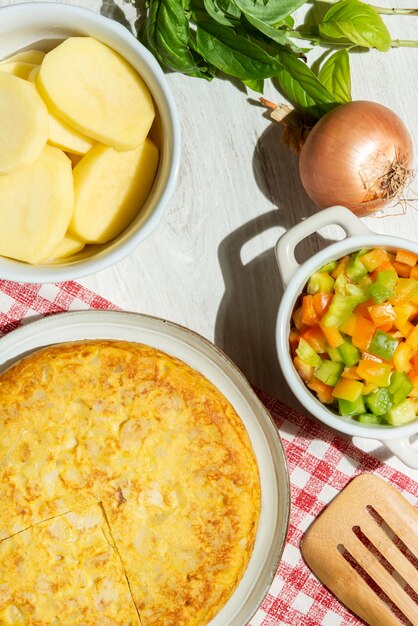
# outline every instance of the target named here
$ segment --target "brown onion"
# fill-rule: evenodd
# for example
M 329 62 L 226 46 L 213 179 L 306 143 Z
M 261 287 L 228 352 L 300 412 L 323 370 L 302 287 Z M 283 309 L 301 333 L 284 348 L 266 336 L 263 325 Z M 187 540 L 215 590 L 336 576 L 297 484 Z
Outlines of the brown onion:
M 319 207 L 323 208 L 337 204 L 345 206 L 358 215 L 364 216 L 381 208 L 392 200 L 399 197 L 412 175 L 413 151 L 412 139 L 404 123 L 393 111 L 377 103 L 365 101 L 355 101 L 339 106 L 328 113 L 317 122 L 309 133 L 300 153 L 299 170 L 302 183 L 308 195 Z

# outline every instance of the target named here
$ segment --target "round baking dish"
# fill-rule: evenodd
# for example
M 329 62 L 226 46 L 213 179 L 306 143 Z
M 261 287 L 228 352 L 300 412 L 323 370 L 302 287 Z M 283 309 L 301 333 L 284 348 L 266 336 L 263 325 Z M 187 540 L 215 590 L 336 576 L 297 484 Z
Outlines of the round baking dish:
M 404 463 L 413 468 L 418 468 L 418 450 L 412 445 L 411 437 L 418 433 L 418 419 L 401 426 L 379 425 L 369 425 L 357 422 L 350 418 L 337 415 L 324 405 L 311 393 L 298 374 L 293 364 L 289 348 L 289 337 L 291 316 L 298 298 L 312 274 L 331 260 L 337 260 L 346 255 L 363 248 L 380 247 L 388 250 L 404 249 L 418 255 L 418 244 L 402 238 L 373 233 L 362 221 L 346 208 L 339 206 L 335 206 L 324 210 L 308 218 L 284 234 L 276 243 L 276 255 L 283 282 L 286 287 L 279 309 L 276 326 L 276 342 L 278 358 L 284 375 L 292 391 L 308 411 L 328 426 L 349 435 L 373 439 L 381 441 Z M 304 239 L 322 228 L 331 225 L 339 225 L 347 233 L 345 238 L 325 248 L 301 265 L 295 260 L 295 247 Z
M 52 344 L 85 339 L 114 339 L 132 341 L 149 345 L 180 359 L 200 372 L 210 380 L 232 404 L 247 430 L 257 459 L 261 484 L 261 513 L 254 548 L 247 570 L 233 595 L 217 615 L 210 621 L 210 626 L 245 626 L 258 608 L 268 591 L 278 566 L 286 540 L 290 509 L 290 488 L 285 456 L 282 444 L 276 428 L 269 414 L 239 370 L 216 346 L 199 335 L 181 326 L 158 318 L 132 313 L 109 311 L 83 311 L 57 314 L 22 326 L 0 339 L 0 372 L 24 356 L 37 349 Z

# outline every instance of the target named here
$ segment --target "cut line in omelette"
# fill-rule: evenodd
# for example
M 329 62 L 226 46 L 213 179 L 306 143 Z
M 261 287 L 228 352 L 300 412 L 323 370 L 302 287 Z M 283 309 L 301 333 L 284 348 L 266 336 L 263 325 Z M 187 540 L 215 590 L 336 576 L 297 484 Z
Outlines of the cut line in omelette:
M 118 554 L 113 545 L 100 505 L 96 504 L 81 513 L 70 512 L 41 523 L 0 542 L 0 624 L 22 626 L 56 626 L 60 625 L 95 626 L 140 626 L 141 622 L 131 596 L 128 583 Z

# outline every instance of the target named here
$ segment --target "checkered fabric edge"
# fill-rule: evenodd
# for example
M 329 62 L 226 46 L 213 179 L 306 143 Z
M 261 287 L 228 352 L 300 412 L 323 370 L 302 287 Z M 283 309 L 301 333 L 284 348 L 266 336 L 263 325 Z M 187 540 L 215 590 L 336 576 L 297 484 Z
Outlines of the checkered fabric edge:
M 286 454 L 290 478 L 292 507 L 287 541 L 279 567 L 267 596 L 248 626 L 348 626 L 362 624 L 357 618 L 335 599 L 310 571 L 303 561 L 299 547 L 300 541 L 305 531 L 320 512 L 348 483 L 357 474 L 367 472 L 377 474 L 397 488 L 415 506 L 418 500 L 418 483 L 370 455 L 359 450 L 348 441 L 326 429 L 316 422 L 298 413 L 286 406 L 279 400 L 256 388 L 257 394 L 274 419 L 281 437 Z M 89 309 L 118 310 L 117 306 L 73 281 L 56 284 L 23 284 L 0 280 L 0 334 L 5 334 L 30 320 L 65 311 Z

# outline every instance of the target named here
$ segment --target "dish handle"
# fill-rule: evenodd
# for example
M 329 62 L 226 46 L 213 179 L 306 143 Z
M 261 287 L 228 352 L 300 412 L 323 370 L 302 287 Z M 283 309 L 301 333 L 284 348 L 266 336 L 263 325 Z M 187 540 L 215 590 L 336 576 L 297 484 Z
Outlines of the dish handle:
M 353 236 L 369 234 L 371 231 L 347 208 L 340 206 L 333 206 L 317 213 L 309 217 L 286 232 L 281 236 L 276 244 L 275 249 L 276 257 L 283 283 L 286 287 L 300 265 L 296 260 L 294 252 L 296 247 L 302 240 L 326 226 L 335 225 L 341 226 L 345 232 L 347 236 Z
M 418 449 L 414 448 L 411 441 L 408 437 L 403 437 L 389 440 L 385 440 L 381 442 L 396 456 L 406 465 L 414 469 L 418 469 Z

